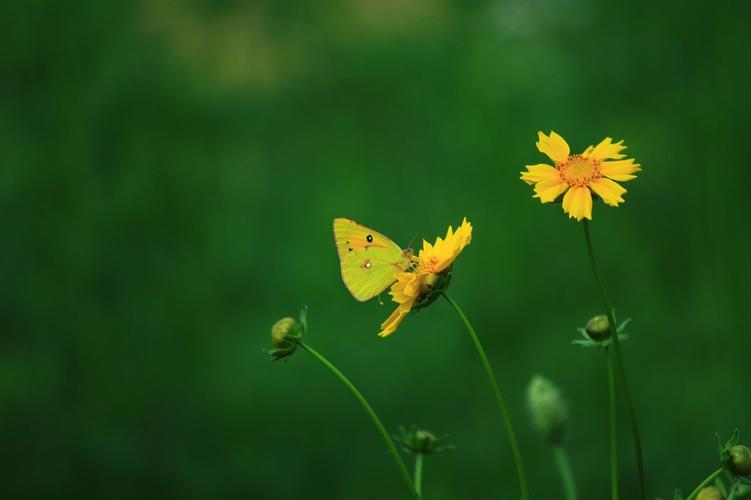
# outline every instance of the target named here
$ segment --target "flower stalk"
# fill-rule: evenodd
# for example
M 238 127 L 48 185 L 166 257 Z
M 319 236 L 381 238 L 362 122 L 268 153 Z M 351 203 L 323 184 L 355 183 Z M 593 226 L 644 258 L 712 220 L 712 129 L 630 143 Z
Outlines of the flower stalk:
M 577 500 L 577 490 L 575 481 L 568 457 L 564 447 L 562 445 L 554 446 L 554 455 L 562 480 L 565 498 L 567 500 Z
M 468 333 L 477 351 L 489 382 L 497 405 L 500 412 L 505 430 L 509 439 L 515 464 L 521 495 L 523 500 L 529 500 L 529 494 L 522 460 L 517 440 L 506 404 L 489 361 L 480 341 L 473 327 L 460 307 L 447 293 L 443 292 L 443 296 L 446 300 L 453 308 L 463 322 Z
M 617 444 L 617 427 L 616 400 L 615 379 L 613 365 L 613 360 L 607 346 L 604 350 L 606 361 L 608 379 L 609 401 L 610 423 L 610 457 L 611 497 L 612 500 L 618 500 L 619 493 L 618 482 Z
M 721 467 L 708 476 L 703 482 L 699 484 L 696 488 L 685 500 L 694 500 L 698 495 L 701 491 L 703 489 L 714 481 L 718 477 L 722 474 L 725 469 Z
M 642 500 L 646 500 L 646 493 L 641 439 L 638 424 L 630 390 L 627 379 L 617 332 L 613 332 L 612 339 L 613 352 L 623 391 L 628 407 L 630 424 L 633 435 L 638 474 L 640 497 Z M 596 262 L 590 235 L 588 220 L 582 220 L 584 232 L 590 262 L 593 273 L 611 328 L 615 328 L 616 323 L 613 311 L 603 285 Z
M 392 457 L 403 480 L 413 498 L 420 499 L 421 495 L 414 485 L 407 468 L 392 439 L 380 419 L 362 394 L 344 374 L 322 355 L 310 346 L 302 341 L 298 341 L 298 346 L 310 353 L 316 359 L 333 373 L 350 391 L 362 406 L 370 418 L 376 429 L 383 439 L 387 447 L 389 453 Z
M 423 453 L 419 452 L 415 454 L 414 477 L 414 488 L 416 492 L 420 495 L 422 494 L 422 480 L 423 458 Z

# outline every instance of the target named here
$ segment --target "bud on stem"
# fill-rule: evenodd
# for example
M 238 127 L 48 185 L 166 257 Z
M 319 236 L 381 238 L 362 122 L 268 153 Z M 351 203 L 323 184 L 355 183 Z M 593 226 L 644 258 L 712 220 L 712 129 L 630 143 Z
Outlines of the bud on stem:
M 562 443 L 566 425 L 568 421 L 568 410 L 567 405 L 558 388 L 550 381 L 544 377 L 537 375 L 531 379 L 528 389 L 528 403 L 533 423 L 550 444 L 558 445 Z

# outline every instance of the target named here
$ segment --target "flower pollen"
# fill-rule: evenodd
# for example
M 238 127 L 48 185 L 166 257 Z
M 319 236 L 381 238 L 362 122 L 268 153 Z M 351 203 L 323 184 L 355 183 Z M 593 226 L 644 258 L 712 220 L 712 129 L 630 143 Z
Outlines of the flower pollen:
M 563 181 L 567 183 L 570 187 L 587 185 L 590 181 L 601 176 L 599 168 L 600 161 L 586 158 L 579 154 L 574 155 L 570 155 L 566 161 L 562 163 L 558 163 L 556 166 Z
M 438 257 L 433 255 L 429 257 L 422 262 L 423 269 L 427 274 L 431 274 L 435 273 L 437 268 L 439 264 L 439 260 Z

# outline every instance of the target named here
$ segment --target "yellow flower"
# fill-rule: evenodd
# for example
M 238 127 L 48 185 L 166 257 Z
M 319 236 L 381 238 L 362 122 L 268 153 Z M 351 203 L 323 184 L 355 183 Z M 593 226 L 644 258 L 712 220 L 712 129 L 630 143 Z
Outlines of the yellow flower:
M 535 198 L 539 198 L 543 204 L 552 202 L 565 193 L 562 206 L 565 213 L 579 221 L 584 218 L 592 220 L 592 191 L 608 205 L 615 206 L 624 201 L 622 195 L 627 191 L 615 181 L 628 181 L 635 178 L 635 173 L 641 170 L 640 165 L 635 163 L 633 159 L 624 159 L 625 155 L 620 152 L 626 148 L 622 141 L 613 144 L 611 137 L 606 138 L 596 146 L 589 146 L 583 153 L 571 155 L 568 143 L 560 136 L 552 131 L 548 137 L 542 132 L 538 132 L 537 148 L 555 163 L 554 167 L 546 164 L 526 165 L 527 171 L 521 173 L 521 179 L 530 185 L 534 184 Z
M 435 245 L 423 240 L 423 247 L 415 260 L 415 266 L 411 271 L 398 273 L 397 280 L 391 287 L 390 293 L 393 301 L 399 304 L 397 308 L 382 324 L 379 336 L 386 337 L 394 332 L 407 314 L 411 311 L 416 301 L 428 294 L 439 279 L 439 274 L 448 269 L 463 249 L 471 242 L 472 230 L 471 224 L 464 218 L 463 222 L 454 232 L 452 226 L 449 227 L 445 238 L 437 237 Z

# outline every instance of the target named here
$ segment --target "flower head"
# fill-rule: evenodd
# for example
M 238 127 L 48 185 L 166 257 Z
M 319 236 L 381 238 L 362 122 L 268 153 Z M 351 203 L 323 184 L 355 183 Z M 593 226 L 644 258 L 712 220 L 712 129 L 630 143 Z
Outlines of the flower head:
M 626 148 L 622 141 L 613 144 L 611 137 L 606 138 L 596 146 L 589 146 L 583 153 L 571 155 L 569 146 L 561 136 L 552 131 L 548 137 L 542 132 L 538 132 L 537 148 L 554 162 L 554 166 L 546 164 L 526 165 L 527 171 L 521 173 L 521 179 L 530 185 L 534 184 L 535 198 L 539 198 L 542 203 L 552 202 L 565 193 L 562 204 L 564 212 L 578 221 L 584 218 L 592 220 L 592 192 L 609 206 L 615 206 L 624 201 L 622 196 L 626 191 L 617 181 L 624 182 L 635 178 L 635 173 L 641 170 L 640 165 L 635 163 L 633 159 L 625 159 L 625 155 L 620 152 Z
M 561 444 L 566 425 L 569 419 L 567 405 L 559 389 L 549 380 L 539 375 L 535 375 L 530 382 L 527 393 L 528 404 L 533 423 L 549 443 L 556 445 Z
M 427 305 L 447 286 L 450 279 L 450 268 L 454 261 L 465 247 L 471 242 L 472 226 L 465 217 L 462 223 L 455 231 L 449 227 L 445 238 L 438 237 L 433 245 L 423 239 L 423 247 L 415 259 L 415 265 L 410 271 L 398 273 L 397 280 L 391 287 L 390 293 L 393 301 L 399 304 L 397 308 L 382 324 L 379 336 L 386 337 L 395 331 L 405 316 L 412 311 Z
M 738 444 L 730 448 L 729 453 L 728 467 L 736 476 L 746 476 L 751 475 L 751 450 L 746 446 Z
M 590 319 L 585 326 L 585 331 L 590 338 L 595 341 L 600 341 L 608 339 L 611 335 L 609 321 L 607 315 L 599 315 Z
M 270 355 L 273 361 L 284 359 L 292 355 L 295 351 L 301 338 L 307 329 L 307 309 L 306 307 L 301 310 L 299 322 L 293 318 L 289 317 L 282 318 L 273 325 L 271 329 L 271 342 L 275 349 L 264 351 Z
M 444 443 L 448 435 L 438 437 L 430 431 L 422 429 L 413 425 L 406 429 L 400 425 L 398 435 L 394 435 L 394 440 L 400 443 L 405 452 L 410 453 L 428 455 L 448 450 L 454 449 L 453 445 Z
M 583 347 L 597 347 L 606 348 L 613 342 L 612 334 L 607 316 L 603 315 L 599 315 L 590 319 L 584 328 L 576 328 L 584 339 L 576 339 L 571 342 L 577 344 Z M 631 322 L 631 318 L 627 318 L 617 326 L 616 331 L 619 341 L 628 341 L 629 335 L 624 333 L 627 325 Z
M 717 487 L 713 486 L 703 488 L 696 497 L 697 500 L 723 500 L 724 498 L 721 491 Z

